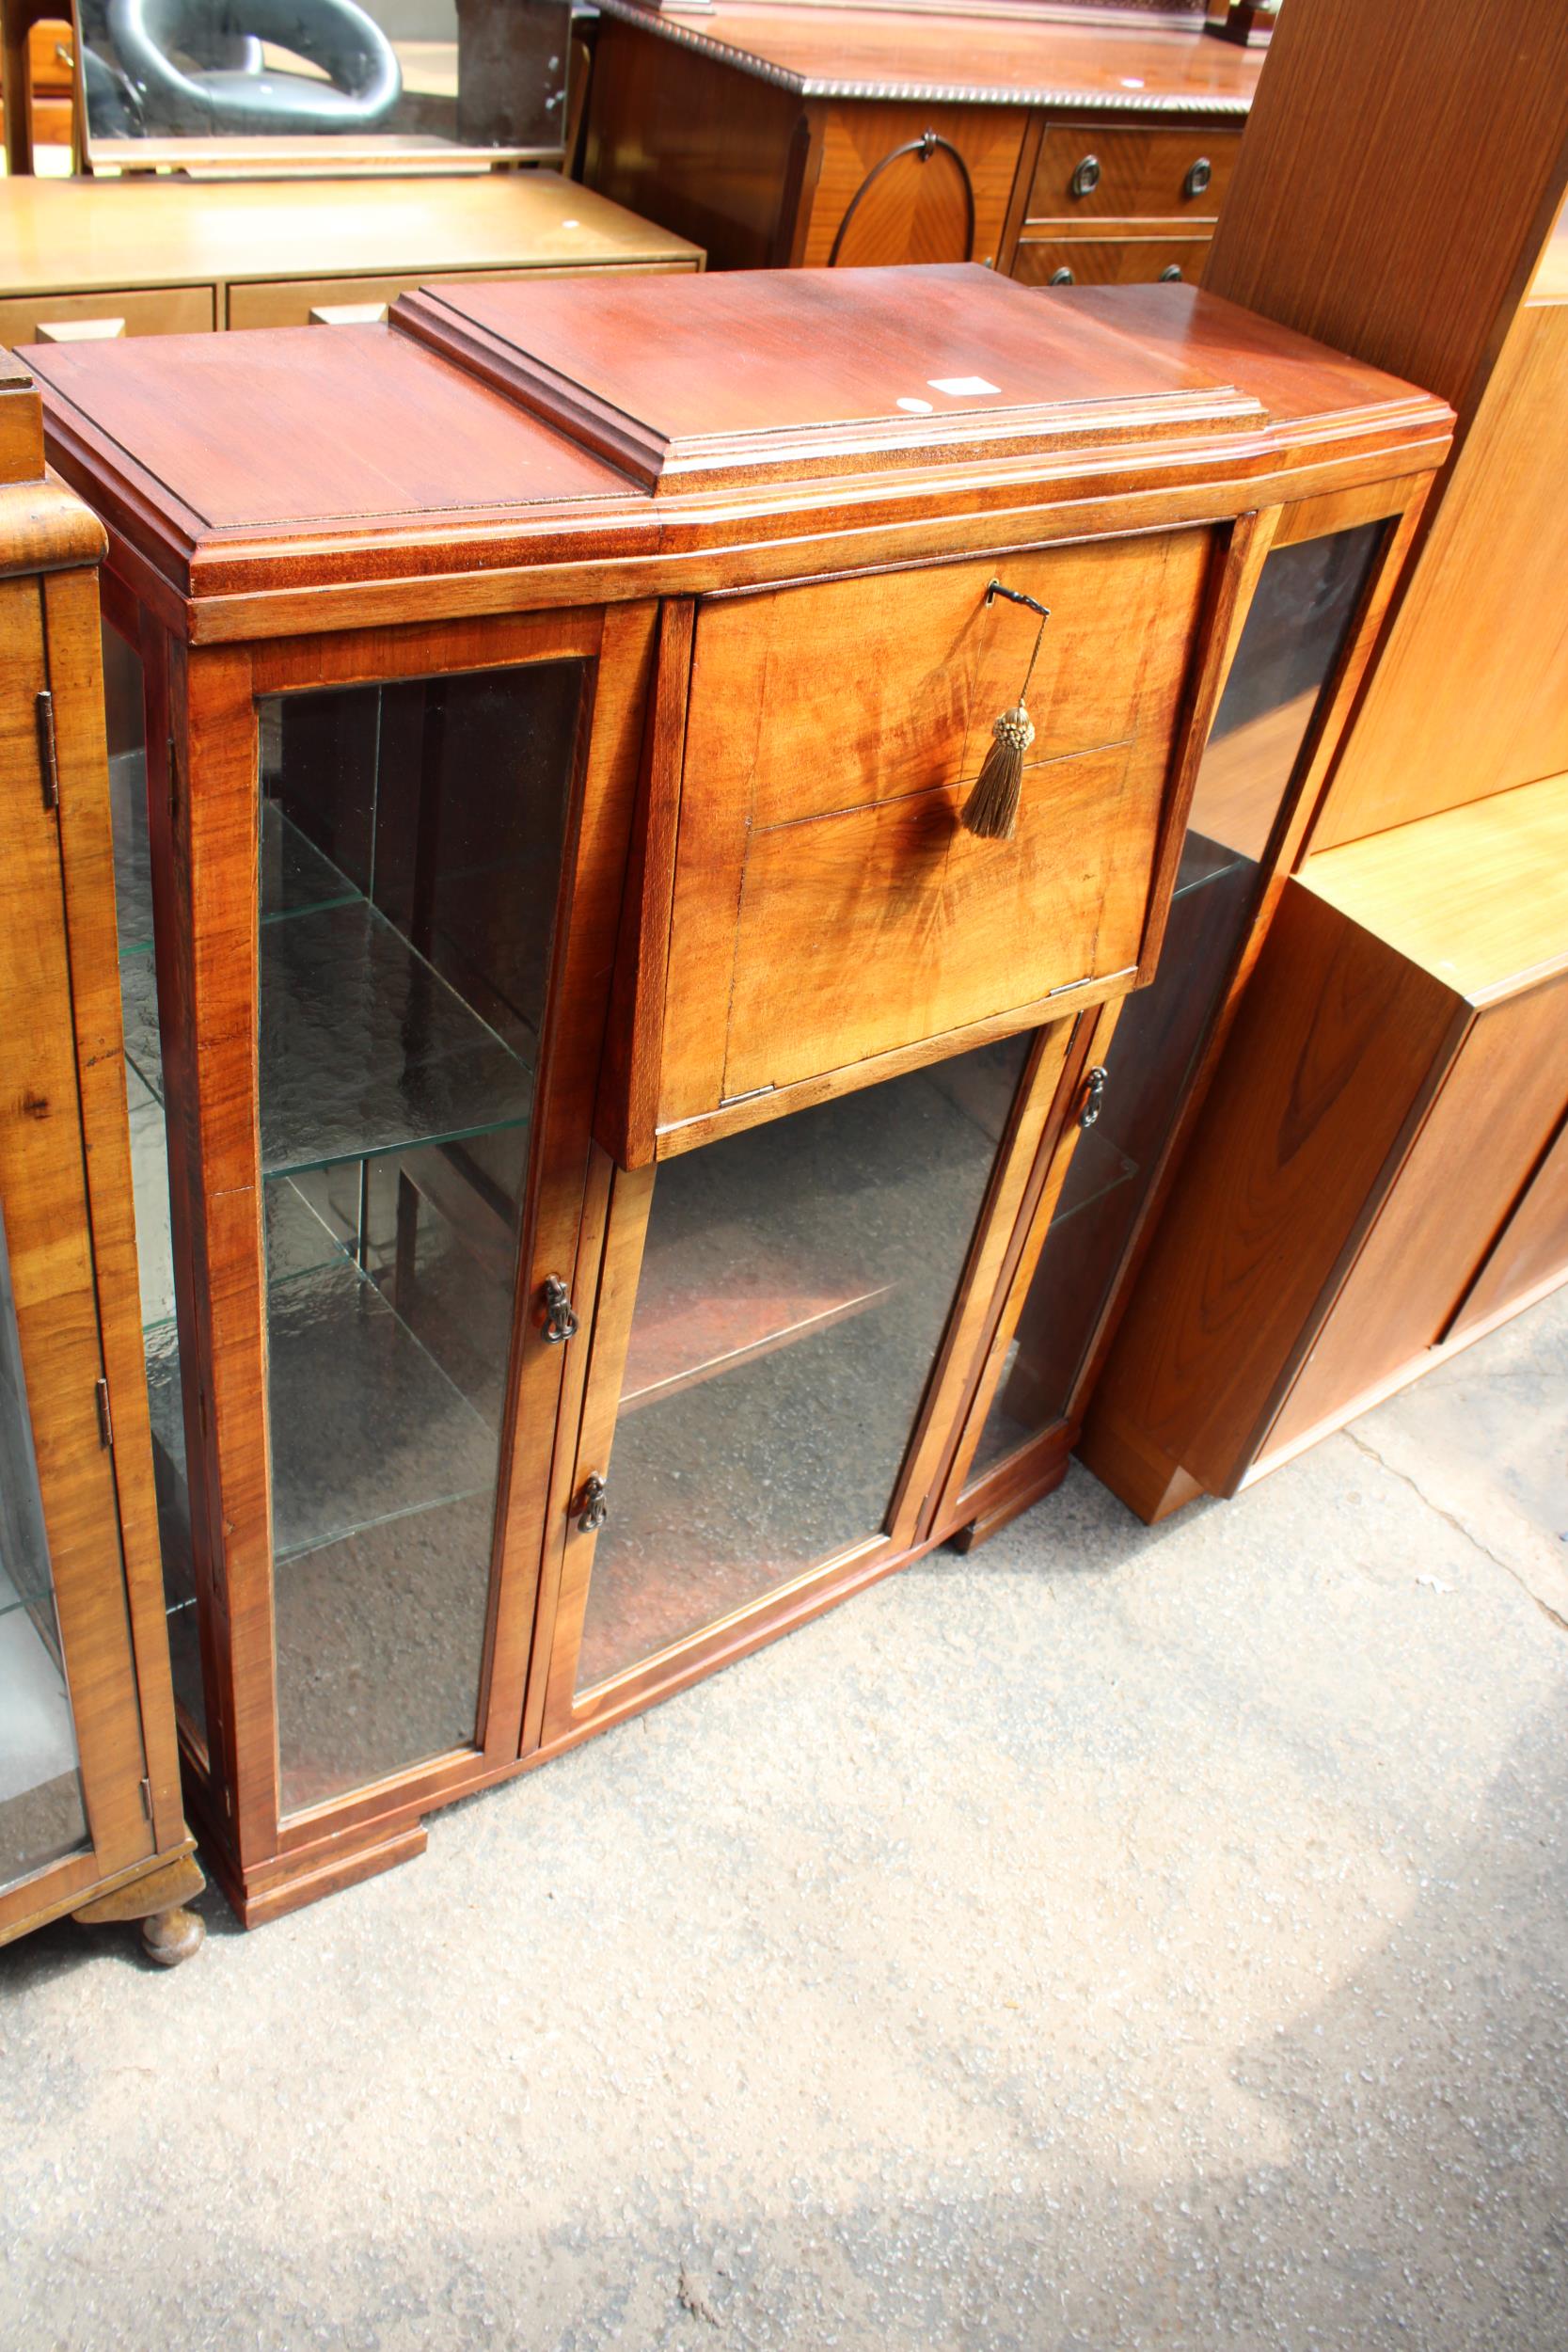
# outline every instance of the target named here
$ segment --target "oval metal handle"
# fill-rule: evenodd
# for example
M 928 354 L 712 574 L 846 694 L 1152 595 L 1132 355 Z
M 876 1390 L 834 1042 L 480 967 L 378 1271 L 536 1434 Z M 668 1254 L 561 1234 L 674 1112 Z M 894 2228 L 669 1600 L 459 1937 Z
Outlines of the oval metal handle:
M 1203 156 L 1196 159 L 1189 168 L 1183 183 L 1183 193 L 1189 199 L 1206 193 L 1212 183 L 1212 169 L 1209 157 Z
M 1074 274 L 1070 268 L 1063 266 L 1054 271 L 1046 282 L 1052 286 L 1075 284 Z
M 1180 264 L 1171 263 L 1160 272 L 1159 282 L 1170 282 L 1181 280 L 1183 273 Z
M 543 1335 L 547 1343 L 560 1344 L 575 1336 L 579 1327 L 565 1282 L 558 1276 L 551 1276 L 542 1284 L 541 1302 L 546 1317 Z
M 1099 186 L 1101 175 L 1101 167 L 1098 156 L 1090 152 L 1079 162 L 1071 175 L 1069 183 L 1069 192 L 1073 198 L 1080 199 L 1093 193 Z

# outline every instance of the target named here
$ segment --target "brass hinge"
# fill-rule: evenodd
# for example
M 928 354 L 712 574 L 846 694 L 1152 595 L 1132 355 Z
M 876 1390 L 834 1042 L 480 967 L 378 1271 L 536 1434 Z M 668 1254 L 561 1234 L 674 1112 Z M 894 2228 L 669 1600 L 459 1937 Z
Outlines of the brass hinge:
M 59 787 L 56 736 L 53 694 L 46 689 L 39 691 L 36 697 L 36 715 L 43 804 L 46 811 L 57 810 L 59 803 Z
M 114 1444 L 114 1438 L 108 1382 L 101 1376 L 95 1384 L 95 1398 L 102 1447 L 111 1451 Z

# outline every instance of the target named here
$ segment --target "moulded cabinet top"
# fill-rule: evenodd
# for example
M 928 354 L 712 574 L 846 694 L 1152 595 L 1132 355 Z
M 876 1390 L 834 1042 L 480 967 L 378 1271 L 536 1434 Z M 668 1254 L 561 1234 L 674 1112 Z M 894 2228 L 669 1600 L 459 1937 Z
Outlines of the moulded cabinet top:
M 51 460 L 146 565 L 137 584 L 191 640 L 309 632 L 411 613 L 398 582 L 418 580 L 423 616 L 474 610 L 476 573 L 511 574 L 483 592 L 488 608 L 671 594 L 918 556 L 934 545 L 1217 520 L 1251 505 L 1433 469 L 1446 453 L 1451 417 L 1443 403 L 1207 295 L 1178 285 L 1045 296 L 977 266 L 530 280 L 430 288 L 399 302 L 390 325 L 54 344 L 26 353 L 43 391 Z
M 922 9 L 727 5 L 654 15 L 630 0 L 603 0 L 607 12 L 683 46 L 723 56 L 740 71 L 803 95 L 1070 105 L 1132 114 L 1178 111 L 1244 115 L 1257 84 L 1263 53 L 1205 37 L 1199 27 L 1033 19 L 1013 6 L 956 17 Z
M 200 532 L 353 523 L 518 504 L 625 497 L 632 493 L 625 477 L 410 340 L 376 326 L 310 327 L 40 346 L 28 354 L 40 378 L 91 417 L 98 435 L 133 458 L 196 538 Z
M 648 486 L 735 486 L 772 476 L 858 472 L 945 459 L 1211 439 L 1267 425 L 1266 409 L 1203 354 L 1146 342 L 1056 310 L 1031 291 L 977 264 L 922 268 L 730 273 L 670 279 L 517 281 L 427 289 L 399 301 L 392 322 L 508 393 Z

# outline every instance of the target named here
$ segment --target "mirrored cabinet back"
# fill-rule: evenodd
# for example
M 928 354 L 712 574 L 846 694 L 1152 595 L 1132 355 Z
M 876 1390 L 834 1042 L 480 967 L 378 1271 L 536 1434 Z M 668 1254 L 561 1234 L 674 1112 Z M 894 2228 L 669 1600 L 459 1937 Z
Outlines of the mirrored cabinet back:
M 387 326 L 38 351 L 55 464 L 103 516 L 120 956 L 143 1236 L 143 1310 L 161 1526 L 189 1800 L 240 1915 L 254 1923 L 420 1851 L 433 1806 L 561 1751 L 965 1531 L 973 1540 L 1063 1469 L 1124 1291 L 1379 629 L 1452 419 L 1442 401 L 1185 286 L 1076 290 L 1049 305 L 978 266 L 442 288 L 400 301 Z

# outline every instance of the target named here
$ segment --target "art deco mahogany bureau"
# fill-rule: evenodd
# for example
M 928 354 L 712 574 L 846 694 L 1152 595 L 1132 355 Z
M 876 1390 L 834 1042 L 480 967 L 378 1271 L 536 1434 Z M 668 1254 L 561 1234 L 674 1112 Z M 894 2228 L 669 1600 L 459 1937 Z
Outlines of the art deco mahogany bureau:
M 1006 1463 L 991 1420 L 1048 1408 L 1013 1326 L 1059 1196 L 1073 1186 L 1100 1254 L 1063 1275 L 1055 1350 L 1091 1357 L 1157 1176 L 1295 839 L 1451 424 L 1442 402 L 1182 287 L 1080 292 L 1050 305 L 978 266 L 443 289 L 399 302 L 388 326 L 40 351 L 55 462 L 109 526 L 107 615 L 142 669 L 146 734 L 119 758 L 121 861 L 144 894 L 122 969 L 140 1117 L 167 1136 L 166 1177 L 149 1152 L 143 1221 L 169 1234 L 168 1286 L 146 1334 L 189 1796 L 241 1915 L 257 1921 L 419 1850 L 433 1805 L 549 1756 L 784 1629 L 972 1523 Z M 1104 1075 L 1119 1022 L 1133 1039 L 1125 1085 Z
M 150 1956 L 171 1964 L 199 1947 L 201 1923 L 182 1907 L 204 1884 L 184 1823 L 163 1610 L 142 1348 L 117 962 L 96 580 L 103 536 L 91 514 L 45 474 L 39 396 L 23 368 L 0 358 L 0 1943 L 66 1913 L 94 1921 L 141 1918 Z

